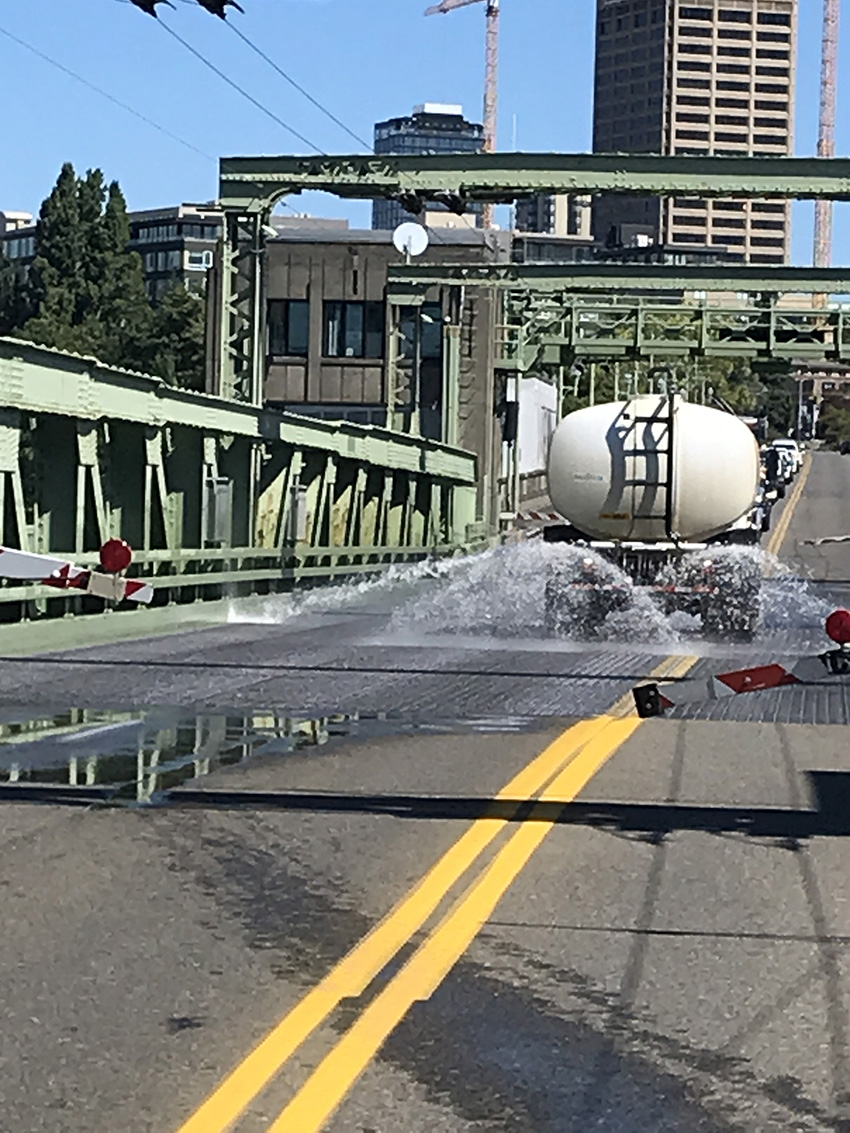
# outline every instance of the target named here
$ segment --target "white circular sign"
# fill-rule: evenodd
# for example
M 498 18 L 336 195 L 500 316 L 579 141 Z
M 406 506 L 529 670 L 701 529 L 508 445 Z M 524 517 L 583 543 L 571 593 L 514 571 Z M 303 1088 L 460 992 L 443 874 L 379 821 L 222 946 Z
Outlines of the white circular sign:
M 429 243 L 428 233 L 424 227 L 414 222 L 407 222 L 400 224 L 393 232 L 393 244 L 400 253 L 405 253 L 411 256 L 418 256 L 425 251 Z

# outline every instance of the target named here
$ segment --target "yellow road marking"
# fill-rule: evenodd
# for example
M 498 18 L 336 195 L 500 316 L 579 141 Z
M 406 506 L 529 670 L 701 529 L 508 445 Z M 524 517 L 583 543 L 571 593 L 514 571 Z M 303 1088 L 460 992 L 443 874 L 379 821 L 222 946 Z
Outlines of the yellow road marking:
M 270 1081 L 294 1052 L 345 998 L 358 996 L 434 912 L 443 898 L 508 823 L 508 819 L 479 818 L 393 910 L 347 954 L 335 969 L 308 993 L 228 1077 L 180 1129 L 178 1133 L 222 1133 Z M 495 800 L 532 798 L 608 722 L 604 717 L 582 721 L 564 732 L 500 791 Z
M 387 1038 L 416 1001 L 429 998 L 476 937 L 506 891 L 556 824 L 552 821 L 539 819 L 525 822 L 385 989 L 377 996 L 322 1062 L 272 1125 L 269 1133 L 319 1133 Z M 607 717 L 605 725 L 540 796 L 540 802 L 570 802 L 642 722 L 639 718 L 621 719 Z
M 365 936 L 319 984 L 314 987 L 252 1051 L 179 1129 L 177 1133 L 224 1133 L 249 1104 L 265 1088 L 295 1052 L 338 1006 L 342 999 L 361 995 L 367 986 L 432 915 L 446 895 L 508 824 L 509 819 L 484 818 L 478 819 L 404 898 Z M 584 720 L 569 728 L 506 784 L 494 800 L 517 800 L 518 804 L 532 799 L 579 754 L 593 739 L 609 726 L 612 717 L 622 717 L 634 711 L 630 692 L 619 700 L 605 716 Z M 649 676 L 661 679 L 683 675 L 698 661 L 695 657 L 671 657 L 662 662 Z M 634 716 L 630 722 L 637 726 L 641 721 Z
M 806 453 L 798 479 L 791 494 L 788 498 L 781 517 L 767 545 L 768 554 L 778 555 L 786 537 L 795 511 L 803 492 L 812 464 L 812 457 L 810 453 Z

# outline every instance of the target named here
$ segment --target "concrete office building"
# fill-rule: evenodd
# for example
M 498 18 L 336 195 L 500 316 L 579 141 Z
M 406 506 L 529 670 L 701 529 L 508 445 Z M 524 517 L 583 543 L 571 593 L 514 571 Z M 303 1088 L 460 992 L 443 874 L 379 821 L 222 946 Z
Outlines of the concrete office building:
M 482 125 L 464 119 L 462 105 L 425 103 L 415 107 L 412 116 L 391 119 L 376 124 L 374 130 L 374 153 L 380 155 L 404 155 L 446 153 L 475 153 L 483 151 L 484 138 Z M 394 229 L 403 221 L 419 220 L 431 227 L 466 227 L 480 223 L 480 205 L 473 208 L 463 217 L 455 215 L 442 206 L 429 207 L 424 218 L 411 216 L 398 201 L 376 200 L 373 205 L 372 228 L 377 230 Z
M 597 0 L 596 51 L 593 149 L 598 152 L 780 156 L 792 153 L 798 0 Z M 765 201 L 633 198 L 603 194 L 594 204 L 594 232 L 602 242 L 627 243 L 639 232 L 648 233 L 657 243 L 719 246 L 742 254 L 748 263 L 786 263 L 790 253 L 790 202 Z
M 146 291 L 155 303 L 175 281 L 179 281 L 192 290 L 204 291 L 223 223 L 223 213 L 213 204 L 183 204 L 166 208 L 128 213 L 130 228 L 129 250 L 138 252 L 142 260 Z M 36 222 L 30 213 L 0 211 L 0 244 L 23 278 L 35 256 Z

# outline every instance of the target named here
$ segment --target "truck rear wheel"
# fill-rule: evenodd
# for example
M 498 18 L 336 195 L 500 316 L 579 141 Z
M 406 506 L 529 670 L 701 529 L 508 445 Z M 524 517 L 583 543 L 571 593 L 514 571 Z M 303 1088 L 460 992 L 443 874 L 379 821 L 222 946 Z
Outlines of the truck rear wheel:
M 760 612 L 760 576 L 754 572 L 748 572 L 742 577 L 731 577 L 724 580 L 717 592 L 704 600 L 702 610 L 702 624 L 705 634 L 740 641 L 751 641 L 756 633 Z
M 570 637 L 585 640 L 593 638 L 598 628 L 614 607 L 602 588 L 598 589 L 591 585 L 578 583 L 566 573 L 557 572 L 546 580 L 544 622 L 546 636 Z

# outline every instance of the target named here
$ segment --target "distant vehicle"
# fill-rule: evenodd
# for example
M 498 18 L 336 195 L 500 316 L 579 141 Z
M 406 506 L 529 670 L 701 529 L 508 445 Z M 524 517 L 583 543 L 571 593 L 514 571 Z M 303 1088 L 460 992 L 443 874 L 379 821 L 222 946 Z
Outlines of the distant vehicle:
M 784 498 L 786 491 L 786 482 L 784 472 L 785 460 L 781 454 L 781 450 L 771 447 L 767 447 L 762 450 L 762 460 L 764 491 L 766 498 L 772 503 L 778 498 Z
M 803 460 L 802 454 L 796 441 L 790 438 L 778 438 L 771 443 L 773 447 L 789 452 L 793 461 L 793 472 L 794 476 L 800 470 Z
M 849 439 L 842 442 L 839 448 L 839 453 L 842 455 L 850 455 L 850 439 Z

